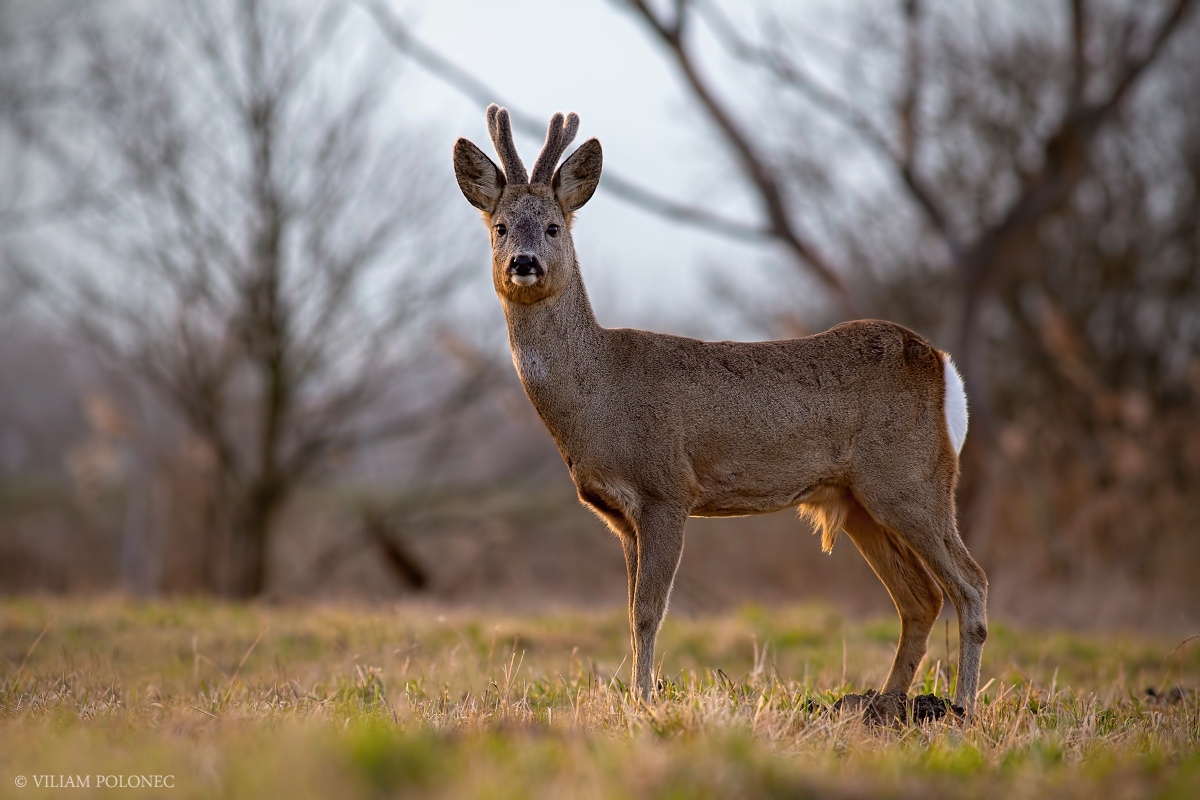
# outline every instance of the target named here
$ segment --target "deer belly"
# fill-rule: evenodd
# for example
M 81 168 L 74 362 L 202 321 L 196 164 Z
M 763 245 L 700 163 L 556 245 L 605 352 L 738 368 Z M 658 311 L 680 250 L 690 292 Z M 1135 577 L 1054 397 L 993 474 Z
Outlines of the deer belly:
M 737 480 L 743 476 L 732 475 L 720 480 L 713 480 L 711 476 L 700 484 L 696 499 L 690 512 L 691 517 L 730 517 L 769 513 L 795 506 L 811 494 L 816 484 L 807 482 L 799 483 L 788 481 L 784 483 L 769 479 L 753 480 Z

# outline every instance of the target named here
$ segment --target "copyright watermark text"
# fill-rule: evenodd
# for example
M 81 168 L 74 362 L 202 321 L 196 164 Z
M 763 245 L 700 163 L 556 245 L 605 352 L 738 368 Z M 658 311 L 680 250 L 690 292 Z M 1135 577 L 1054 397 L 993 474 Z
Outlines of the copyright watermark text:
M 58 789 L 84 788 L 157 789 L 175 789 L 175 776 L 170 774 L 36 774 L 31 776 L 21 775 L 15 776 L 14 783 L 17 788 Z

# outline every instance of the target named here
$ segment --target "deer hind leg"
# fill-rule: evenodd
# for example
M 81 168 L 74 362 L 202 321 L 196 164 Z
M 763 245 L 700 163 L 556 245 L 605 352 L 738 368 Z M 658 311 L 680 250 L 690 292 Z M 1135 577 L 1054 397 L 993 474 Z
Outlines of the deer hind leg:
M 942 591 L 933 577 L 911 550 L 870 516 L 858 502 L 849 501 L 844 529 L 886 588 L 896 607 L 901 621 L 901 632 L 894 660 L 883 688 L 884 692 L 907 693 L 920 663 L 927 650 L 929 636 L 942 606 Z
M 656 505 L 643 508 L 638 515 L 636 525 L 637 566 L 632 608 L 634 651 L 634 692 L 649 701 L 654 689 L 654 655 L 656 638 L 667 609 L 669 598 L 682 553 L 684 525 L 687 517 L 687 511 L 667 506 Z
M 959 611 L 960 631 L 960 659 L 958 683 L 955 695 L 955 703 L 969 711 L 973 708 L 981 671 L 982 650 L 988 634 L 986 609 L 988 582 L 985 572 L 966 549 L 952 517 L 945 524 L 943 539 L 945 550 L 971 591 L 964 592 L 965 612 Z
M 986 601 L 987 597 L 987 580 L 984 572 L 970 555 L 960 537 L 955 524 L 952 482 L 946 482 L 944 491 L 899 495 L 892 492 L 883 497 L 863 498 L 872 516 L 897 535 L 898 539 L 915 553 L 942 587 L 954 606 L 959 620 L 960 647 L 958 679 L 953 702 L 971 712 L 979 679 L 982 651 L 987 635 Z

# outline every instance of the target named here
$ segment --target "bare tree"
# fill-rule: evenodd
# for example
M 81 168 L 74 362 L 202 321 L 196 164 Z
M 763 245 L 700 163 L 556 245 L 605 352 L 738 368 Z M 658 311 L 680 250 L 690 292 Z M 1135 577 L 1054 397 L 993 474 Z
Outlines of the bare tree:
M 37 122 L 64 99 L 53 77 L 61 60 L 62 40 L 59 27 L 46 19 L 46 10 L 27 5 L 0 4 L 0 235 L 41 222 L 60 213 L 67 205 L 62 196 L 45 190 L 41 140 L 36 136 Z M 26 287 L 14 278 L 6 250 L 0 247 L 0 332 L 17 317 L 12 313 L 21 303 Z M 67 9 L 54 9 L 68 15 Z
M 1200 520 L 1194 498 L 1200 479 L 1200 257 L 1200 107 L 1194 89 L 1200 28 L 1192 26 L 1181 33 L 1174 57 L 1160 65 L 1155 77 L 1097 137 L 1089 155 L 1090 170 L 1061 209 L 1041 224 L 1024 257 L 995 281 L 994 318 L 987 369 L 995 378 L 992 394 L 1005 457 L 997 482 L 1004 497 L 1024 496 L 1031 507 L 1039 508 L 1061 535 L 1037 548 L 1046 569 L 1057 578 L 1082 576 L 1088 566 L 1069 552 L 1083 549 L 1093 560 L 1114 564 L 1131 579 L 1167 586 L 1175 563 L 1192 563 L 1198 555 L 1192 532 Z
M 53 130 L 64 153 L 60 166 L 86 176 L 87 211 L 49 238 L 23 242 L 24 275 L 41 289 L 50 306 L 104 352 L 145 377 L 204 445 L 211 467 L 212 487 L 208 576 L 215 589 L 236 596 L 256 596 L 267 586 L 267 545 L 281 509 L 304 481 L 349 449 L 420 430 L 430 408 L 413 406 L 414 393 L 444 405 L 462 397 L 404 390 L 403 377 L 429 349 L 428 331 L 455 281 L 455 250 L 437 235 L 437 198 L 423 170 L 420 139 L 395 133 L 384 112 L 398 108 L 384 85 L 389 72 L 379 58 L 347 71 L 345 3 L 312 6 L 267 0 L 165 3 L 116 27 L 95 16 L 83 28 L 73 128 Z

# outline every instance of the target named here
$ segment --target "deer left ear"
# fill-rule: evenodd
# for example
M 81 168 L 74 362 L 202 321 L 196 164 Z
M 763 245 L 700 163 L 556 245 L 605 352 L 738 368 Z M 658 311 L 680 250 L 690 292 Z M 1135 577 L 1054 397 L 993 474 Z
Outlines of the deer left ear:
M 453 152 L 453 162 L 457 181 L 463 194 L 472 205 L 481 210 L 490 213 L 495 211 L 506 183 L 504 174 L 482 151 L 467 139 L 461 138 L 456 141 Z
M 586 204 L 597 188 L 602 173 L 602 149 L 599 141 L 593 137 L 583 144 L 559 166 L 553 177 L 551 185 L 557 200 L 564 213 L 571 213 Z

